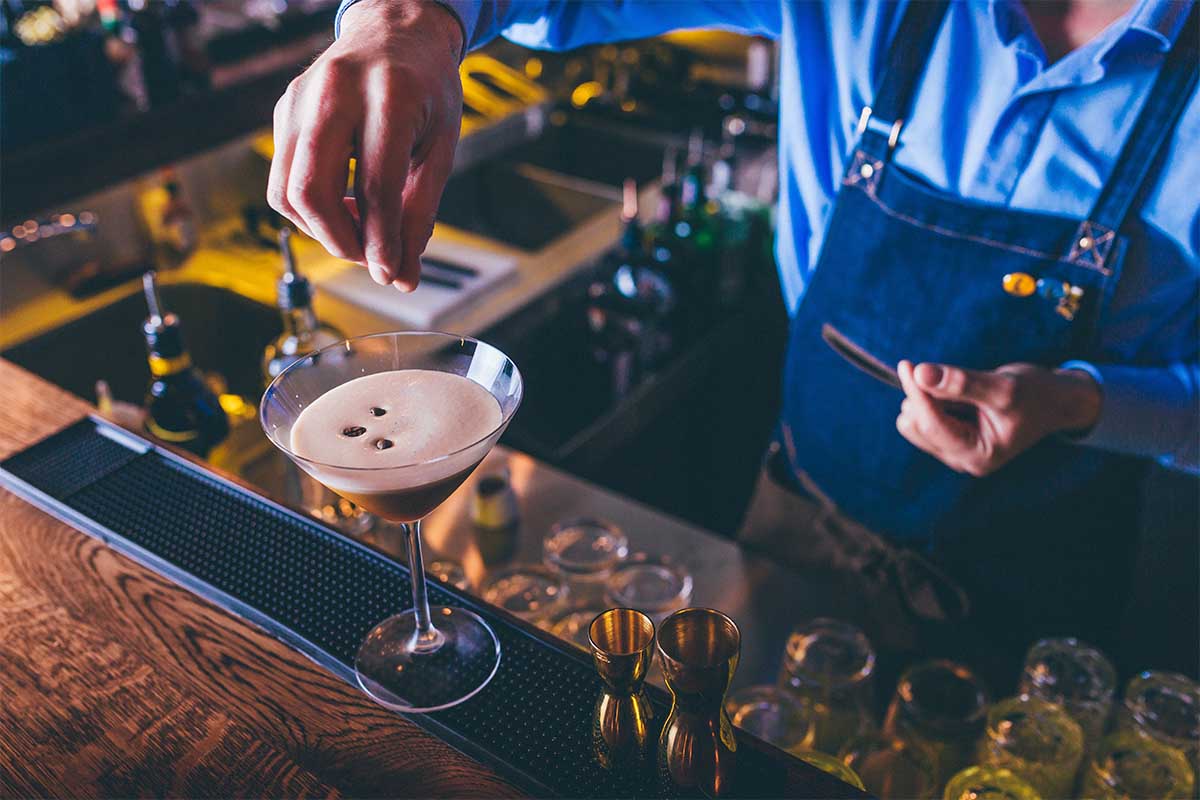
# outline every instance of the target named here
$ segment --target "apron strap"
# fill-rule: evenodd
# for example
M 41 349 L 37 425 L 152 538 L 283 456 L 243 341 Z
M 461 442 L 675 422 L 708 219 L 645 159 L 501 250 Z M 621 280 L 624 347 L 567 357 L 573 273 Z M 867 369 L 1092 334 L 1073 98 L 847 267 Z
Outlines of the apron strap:
M 1153 177 L 1158 171 L 1177 120 L 1191 97 L 1200 76 L 1200 4 L 1193 3 L 1184 25 L 1167 55 L 1160 72 L 1126 142 L 1120 152 L 1113 172 L 1101 192 L 1085 224 L 1099 227 L 1090 238 L 1094 244 L 1106 234 L 1120 229 L 1133 209 L 1139 206 L 1153 186 Z M 1073 249 L 1081 249 L 1078 237 Z M 1080 230 L 1084 237 L 1088 232 Z
M 885 163 L 895 145 L 912 101 L 917 83 L 925 68 L 933 43 L 949 5 L 948 0 L 909 0 L 896 32 L 891 41 L 872 104 L 864 107 L 859 119 L 858 129 L 861 139 L 857 148 Z

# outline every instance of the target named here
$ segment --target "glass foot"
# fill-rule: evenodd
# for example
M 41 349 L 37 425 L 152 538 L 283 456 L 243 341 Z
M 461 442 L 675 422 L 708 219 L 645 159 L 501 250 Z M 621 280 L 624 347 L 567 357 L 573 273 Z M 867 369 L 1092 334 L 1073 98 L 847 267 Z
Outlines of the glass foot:
M 500 645 L 491 628 L 477 615 L 465 609 L 435 606 L 430 608 L 432 623 L 441 639 L 430 644 L 417 641 L 416 613 L 411 609 L 384 620 L 371 630 L 358 651 L 355 663 L 357 680 L 364 691 L 379 703 L 397 711 L 415 713 L 438 711 L 454 706 L 472 697 L 488 684 L 497 671 L 500 657 Z

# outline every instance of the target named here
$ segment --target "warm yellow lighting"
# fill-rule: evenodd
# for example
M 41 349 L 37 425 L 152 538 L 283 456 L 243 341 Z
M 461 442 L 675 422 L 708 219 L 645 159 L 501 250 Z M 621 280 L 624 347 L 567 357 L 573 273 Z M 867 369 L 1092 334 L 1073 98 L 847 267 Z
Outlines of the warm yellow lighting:
M 76 221 L 76 217 L 73 214 L 65 213 L 59 216 L 59 223 L 65 227 L 71 227 L 75 225 Z
M 579 85 L 572 91 L 571 98 L 572 104 L 577 108 L 582 108 L 592 99 L 603 94 L 604 90 L 603 86 L 597 81 L 588 81 Z
M 542 60 L 536 57 L 531 57 L 525 62 L 524 69 L 525 75 L 532 80 L 536 80 L 542 75 L 544 67 Z
M 621 102 L 620 107 L 623 112 L 629 113 L 635 110 L 637 105 L 635 100 L 631 99 L 626 99 Z
M 224 412 L 233 417 L 238 417 L 247 416 L 247 411 L 250 407 L 241 396 L 235 394 L 223 393 L 219 395 L 219 404 Z
M 16 244 L 14 239 L 7 237 L 0 239 L 0 252 L 10 252 L 15 249 Z

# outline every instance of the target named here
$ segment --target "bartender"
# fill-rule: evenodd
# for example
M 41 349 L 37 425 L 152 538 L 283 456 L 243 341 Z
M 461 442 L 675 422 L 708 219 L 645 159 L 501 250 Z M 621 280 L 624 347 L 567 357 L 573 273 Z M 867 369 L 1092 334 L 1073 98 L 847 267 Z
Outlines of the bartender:
M 498 35 L 531 47 L 560 49 L 687 28 L 717 27 L 778 38 L 780 45 L 780 187 L 776 259 L 792 319 L 779 430 L 742 533 L 744 541 L 794 563 L 820 562 L 854 576 L 864 593 L 926 619 L 972 617 L 1024 646 L 1038 634 L 1076 634 L 1105 644 L 1125 601 L 1136 547 L 1139 482 L 1150 460 L 1191 472 L 1199 468 L 1200 113 L 1197 6 L 1190 0 L 907 2 L 534 2 L 347 0 L 338 11 L 337 40 L 287 91 L 276 108 L 269 202 L 335 255 L 364 265 L 378 283 L 412 291 L 453 157 L 461 114 L 460 57 Z M 355 199 L 343 201 L 348 157 L 357 154 Z

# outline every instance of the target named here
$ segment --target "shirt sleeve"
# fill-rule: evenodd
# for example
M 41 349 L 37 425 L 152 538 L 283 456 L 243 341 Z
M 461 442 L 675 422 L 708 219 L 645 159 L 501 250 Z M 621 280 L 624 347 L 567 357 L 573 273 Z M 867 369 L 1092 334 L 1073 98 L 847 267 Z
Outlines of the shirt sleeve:
M 565 0 L 436 0 L 454 14 L 462 25 L 468 50 L 482 45 L 500 35 L 518 44 L 538 49 L 563 50 L 598 42 L 641 38 L 681 29 L 698 28 L 715 28 L 773 37 L 778 36 L 782 24 L 779 0 L 682 0 L 678 2 L 631 2 L 619 0 L 588 0 L 584 2 Z M 335 19 L 335 34 L 339 33 L 342 14 L 358 0 L 342 0 Z
M 1200 475 L 1200 364 L 1178 364 L 1158 368 L 1092 364 L 1084 361 L 1070 361 L 1062 365 L 1064 369 L 1078 369 L 1090 375 L 1101 388 L 1103 398 L 1100 416 L 1095 426 L 1084 435 L 1072 440 L 1080 444 L 1155 459 L 1167 467 Z

